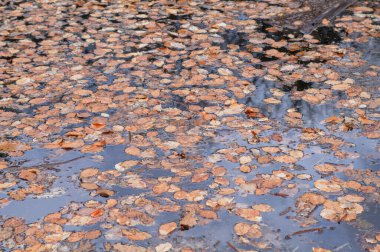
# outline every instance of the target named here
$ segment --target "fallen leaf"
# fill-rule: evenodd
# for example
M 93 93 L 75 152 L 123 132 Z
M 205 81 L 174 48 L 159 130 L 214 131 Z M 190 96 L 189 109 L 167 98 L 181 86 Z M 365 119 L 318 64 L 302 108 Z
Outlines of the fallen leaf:
M 97 173 L 98 175 L 99 169 L 95 168 L 86 168 L 85 170 L 81 171 L 80 176 L 82 178 L 88 178 L 96 175 Z
M 130 230 L 123 229 L 122 232 L 122 234 L 128 238 L 129 240 L 138 241 L 150 239 L 152 237 L 149 233 L 140 231 L 136 229 L 128 229 Z
M 164 224 L 159 227 L 159 231 L 160 235 L 167 235 L 171 233 L 177 228 L 177 224 L 174 222 L 171 222 Z
M 115 169 L 121 172 L 125 171 L 129 169 L 138 164 L 139 164 L 139 161 L 135 160 L 129 160 L 122 162 L 118 163 L 115 165 Z
M 173 246 L 172 245 L 171 243 L 167 242 L 165 243 L 160 244 L 155 247 L 156 252 L 166 252 L 171 250 Z
M 102 216 L 105 212 L 102 208 L 100 208 L 96 210 L 91 213 L 90 216 L 95 218 L 98 217 Z
M 99 196 L 104 197 L 106 198 L 114 195 L 114 192 L 110 190 L 106 189 L 98 189 L 96 192 Z
M 238 208 L 235 213 L 241 217 L 246 219 L 252 221 L 260 222 L 262 219 L 261 215 L 259 211 L 254 209 L 248 209 Z
M 39 172 L 39 170 L 37 169 L 30 169 L 26 170 L 22 170 L 19 174 L 19 178 L 24 179 L 22 180 L 32 181 L 36 179 L 37 175 Z
M 321 179 L 314 182 L 314 186 L 318 189 L 325 192 L 338 192 L 342 190 L 341 186 L 335 183 L 322 179 Z

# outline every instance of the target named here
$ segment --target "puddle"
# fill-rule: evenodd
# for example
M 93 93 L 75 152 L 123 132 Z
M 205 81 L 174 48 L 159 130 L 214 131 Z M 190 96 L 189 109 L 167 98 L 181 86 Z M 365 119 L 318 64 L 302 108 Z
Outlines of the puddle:
M 362 242 L 362 235 L 369 230 L 358 232 L 357 222 L 339 224 L 324 220 L 319 217 L 321 206 L 311 215 L 319 220 L 318 224 L 311 226 L 321 232 L 308 232 L 304 234 L 292 235 L 294 232 L 304 230 L 299 225 L 295 211 L 295 199 L 314 187 L 312 181 L 298 181 L 297 191 L 291 196 L 281 196 L 286 188 L 287 181 L 282 186 L 265 195 L 253 195 L 238 191 L 231 195 L 234 203 L 243 206 L 249 206 L 257 204 L 269 204 L 275 211 L 270 213 L 262 213 L 263 219 L 259 224 L 263 235 L 262 240 L 268 243 L 274 251 L 307 251 L 314 247 L 322 246 L 328 241 L 329 247 L 340 248 L 344 245 L 343 251 L 360 251 Z M 86 167 L 97 167 L 102 172 L 114 170 L 115 164 L 128 160 L 139 160 L 139 158 L 125 153 L 125 145 L 109 146 L 99 154 L 103 159 L 97 161 L 88 155 L 80 159 L 55 167 L 58 171 L 50 173 L 58 177 L 48 191 L 38 196 L 29 196 L 23 201 L 14 201 L 0 209 L 0 215 L 6 218 L 15 216 L 23 218 L 28 223 L 39 221 L 48 214 L 59 211 L 72 202 L 85 202 L 91 199 L 106 203 L 107 198 L 91 197 L 88 191 L 81 189 L 78 184 L 78 174 Z M 314 105 L 301 100 L 292 100 L 291 92 L 285 92 L 279 104 L 265 104 L 264 99 L 272 96 L 271 89 L 282 87 L 277 83 L 258 78 L 254 84 L 256 88 L 254 94 L 238 101 L 248 106 L 257 107 L 268 119 L 280 121 L 279 127 L 265 134 L 269 135 L 283 128 L 282 136 L 288 141 L 286 148 L 293 148 L 300 143 L 297 136 L 301 133 L 301 129 L 288 129 L 283 120 L 288 110 L 293 108 L 302 113 L 303 127 L 326 129 L 320 122 L 328 117 L 339 114 L 342 110 L 337 109 L 333 103 Z M 237 236 L 232 233 L 236 222 L 244 222 L 244 219 L 225 209 L 217 210 L 218 219 L 186 230 L 176 232 L 168 239 L 178 247 L 189 245 L 211 251 L 226 251 L 231 249 L 231 244 L 239 249 L 258 249 L 252 245 L 237 244 Z M 337 134 L 347 142 L 355 143 L 356 147 L 343 147 L 348 151 L 355 151 L 360 157 L 351 161 L 342 160 L 330 154 L 323 145 L 311 144 L 304 151 L 305 157 L 289 170 L 295 173 L 307 173 L 313 177 L 313 181 L 319 178 L 326 178 L 314 170 L 313 166 L 320 163 L 327 163 L 348 165 L 352 163 L 357 169 L 364 168 L 379 170 L 379 155 L 375 150 L 378 142 L 361 137 L 357 137 L 355 131 Z M 251 144 L 235 130 L 226 126 L 214 131 L 215 138 L 205 138 L 192 149 L 186 149 L 190 153 L 200 155 L 201 159 L 217 153 L 220 149 L 229 148 L 236 145 L 244 147 L 248 150 L 269 146 L 277 146 L 275 142 Z M 58 155 L 53 152 L 40 149 L 35 149 L 28 152 L 21 158 L 14 158 L 13 161 L 21 163 L 25 167 L 71 159 L 84 155 L 79 152 L 71 151 Z M 116 179 L 116 184 L 110 187 L 115 193 L 111 198 L 146 197 L 154 201 L 159 200 L 146 188 L 133 188 L 126 184 L 118 184 Z M 172 177 L 176 175 L 172 170 L 158 167 L 148 169 L 142 166 L 138 166 L 128 171 L 148 181 Z M 199 183 L 191 183 L 191 177 L 184 177 L 176 185 L 185 191 L 204 190 L 208 192 L 206 199 L 211 199 L 216 196 L 209 186 L 214 182 L 211 178 Z M 283 165 L 276 163 L 260 164 L 256 160 L 252 163 L 258 167 L 244 177 L 249 181 L 255 179 L 263 174 L 271 174 L 274 170 L 284 169 Z M 180 213 L 160 213 L 153 227 L 140 226 L 140 231 L 155 232 L 157 225 L 172 221 L 176 222 L 183 217 Z M 239 164 L 225 160 L 215 163 L 227 169 L 226 178 L 231 182 L 242 175 L 239 169 Z M 162 107 L 186 109 L 189 107 L 181 107 L 185 100 L 179 96 L 175 96 Z M 291 89 L 302 91 L 311 88 L 314 84 L 298 80 Z M 367 211 L 360 216 L 365 220 L 377 214 L 378 206 L 365 206 Z M 175 202 L 184 207 L 186 202 L 174 200 L 172 193 L 163 193 L 165 199 Z M 93 244 L 100 249 L 105 238 L 100 238 Z M 195 161 L 189 163 L 194 170 L 202 166 Z M 158 152 L 160 160 L 166 156 L 165 152 Z M 135 243 L 143 246 L 151 244 L 142 241 Z M 150 242 L 161 242 L 156 236 Z M 124 238 L 114 238 L 118 241 L 128 241 Z M 376 224 L 370 230 L 377 229 Z M 104 233 L 108 229 L 100 228 Z M 166 136 L 162 131 L 162 138 Z
M 79 180 L 78 176 L 81 170 L 90 167 L 96 167 L 103 171 L 113 169 L 117 163 L 133 158 L 124 152 L 125 146 L 108 146 L 103 152 L 99 153 L 104 159 L 101 161 L 97 161 L 90 156 L 74 151 L 68 151 L 62 155 L 58 155 L 51 151 L 37 148 L 27 152 L 23 157 L 12 159 L 16 163 L 22 163 L 22 167 L 39 167 L 39 164 L 43 164 L 59 162 L 80 158 L 66 164 L 58 165 L 54 167 L 55 171 L 47 172 L 57 178 L 47 191 L 39 195 L 29 196 L 24 201 L 13 201 L 4 207 L 0 209 L 0 215 L 7 218 L 15 216 L 25 219 L 27 223 L 38 221 L 44 216 L 50 213 L 56 212 L 71 202 L 85 202 L 91 198 L 89 192 L 79 187 Z M 123 195 L 128 195 L 134 192 L 123 189 L 114 188 Z M 161 172 L 161 174 L 169 174 L 169 172 Z M 97 200 L 102 200 L 102 197 L 97 197 Z M 140 194 L 139 190 L 133 193 Z
M 54 168 L 58 169 L 57 172 L 51 172 L 57 178 L 49 190 L 41 195 L 29 196 L 24 201 L 13 201 L 6 206 L 0 209 L 0 215 L 7 217 L 17 216 L 25 219 L 28 223 L 40 220 L 41 216 L 45 216 L 50 213 L 55 212 L 72 201 L 76 201 L 81 202 L 89 198 L 88 192 L 80 189 L 78 187 L 72 180 L 72 176 L 79 173 L 81 169 L 96 163 L 88 158 L 80 159 Z M 69 152 L 57 157 L 53 152 L 40 149 L 35 149 L 28 152 L 21 158 L 15 160 L 15 162 L 23 161 L 21 165 L 27 167 L 34 166 L 38 167 L 38 164 L 45 163 L 53 163 L 57 161 L 68 160 L 81 156 L 81 153 L 77 152 Z M 28 212 L 24 210 L 28 208 Z
M 306 1 L 214 1 L 202 3 L 182 1 L 174 3 L 143 1 L 132 4 L 107 1 L 52 3 L 53 8 L 26 2 L 8 3 L 5 12 L 11 22 L 1 27 L 0 42 L 5 49 L 0 56 L 0 64 L 4 65 L 0 94 L 0 127 L 5 136 L 0 142 L 0 220 L 0 241 L 6 251 L 28 248 L 38 243 L 46 250 L 73 251 L 117 251 L 116 243 L 127 245 L 118 251 L 146 251 L 138 246 L 154 250 L 158 244 L 168 243 L 175 252 L 190 246 L 193 251 L 311 251 L 315 246 L 337 251 L 359 251 L 376 246 L 367 242 L 366 237 L 373 239 L 380 229 L 378 195 L 380 162 L 377 119 L 379 40 L 370 34 L 377 21 L 376 10 L 369 11 L 369 2 L 358 2 L 358 7 L 343 12 L 354 0 Z M 60 139 L 49 147 L 74 148 L 78 150 L 42 149 L 35 146 Z M 43 220 L 52 212 L 59 216 L 50 220 Z M 335 26 L 333 19 L 342 13 L 344 15 Z M 323 18 L 331 19 L 330 24 L 321 24 Z M 47 32 L 38 31 L 37 27 L 46 27 Z M 354 83 L 343 81 L 349 78 L 355 79 Z M 40 234 L 29 234 L 35 228 Z M 81 153 L 100 150 L 91 154 Z M 25 27 L 16 31 L 13 27 Z

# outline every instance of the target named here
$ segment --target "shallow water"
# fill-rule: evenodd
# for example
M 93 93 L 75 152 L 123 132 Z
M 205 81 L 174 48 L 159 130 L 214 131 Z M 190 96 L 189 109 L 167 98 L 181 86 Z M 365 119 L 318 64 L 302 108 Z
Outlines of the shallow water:
M 4 223 L 12 217 L 23 219 L 26 224 L 25 230 L 37 223 L 41 230 L 50 228 L 44 218 L 51 213 L 59 214 L 62 230 L 69 232 L 100 230 L 100 237 L 69 242 L 67 237 L 51 242 L 39 239 L 43 245 L 55 246 L 55 251 L 94 251 L 115 250 L 114 245 L 119 242 L 153 249 L 159 244 L 169 242 L 175 252 L 189 246 L 195 251 L 233 251 L 237 249 L 261 251 L 311 251 L 313 247 L 321 247 L 336 251 L 363 251 L 376 245 L 367 241 L 380 232 L 379 213 L 378 178 L 380 159 L 378 138 L 370 139 L 366 134 L 378 131 L 379 108 L 374 101 L 379 98 L 378 85 L 379 47 L 378 38 L 369 34 L 374 28 L 376 10 L 367 2 L 363 4 L 364 11 L 353 8 L 343 14 L 339 26 L 313 24 L 325 10 L 338 1 L 331 1 L 320 9 L 321 2 L 297 1 L 278 3 L 274 1 L 225 1 L 166 3 L 160 2 L 118 3 L 102 1 L 52 3 L 58 12 L 51 15 L 50 7 L 42 4 L 52 18 L 36 22 L 46 24 L 49 32 L 32 33 L 36 24 L 28 12 L 34 10 L 21 1 L 14 6 L 10 3 L 4 8 L 12 24 L 27 19 L 25 35 L 1 26 L 4 32 L 0 33 L 6 52 L 1 51 L 0 64 L 5 65 L 5 81 L 0 80 L 1 124 L 5 139 L 30 144 L 32 149 L 13 157 L 6 152 L 14 146 L 1 145 L 0 157 L 13 166 L 0 170 L 1 186 L 3 182 L 18 183 L 0 192 L 0 200 L 11 199 L 0 207 L 0 234 L 6 237 L 0 247 L 6 251 L 28 248 L 24 230 L 19 237 L 14 227 L 9 238 Z M 350 194 L 363 195 L 362 211 L 351 221 L 329 221 L 320 215 L 324 205 L 319 203 L 306 219 L 297 210 L 297 200 L 307 192 L 317 193 L 332 201 Z M 335 176 L 343 181 L 356 180 L 363 186 L 372 186 L 375 190 L 369 193 L 347 188 L 332 193 L 316 188 L 315 181 L 322 179 L 331 182 Z M 295 11 L 303 5 L 312 5 L 311 15 L 303 16 L 304 28 L 291 25 L 300 15 L 287 19 L 276 28 L 268 22 L 288 7 Z M 281 184 L 271 187 L 261 196 L 257 189 L 263 176 L 265 183 L 280 170 L 295 176 L 288 180 L 281 177 Z M 266 203 L 274 211 L 259 213 L 263 220 L 255 221 L 238 214 L 238 210 L 254 207 Z M 257 224 L 261 232 L 260 238 L 251 238 L 234 230 L 236 223 Z M 10 196 L 19 189 L 30 187 L 34 183 L 46 185 L 42 193 L 29 193 L 23 201 Z M 57 139 L 84 140 L 81 147 L 57 146 L 47 149 L 40 147 Z M 359 173 L 352 175 L 342 172 L 318 172 L 314 166 L 327 163 L 342 169 L 352 169 Z M 20 171 L 30 168 L 40 169 L 42 179 L 36 182 L 21 178 Z M 178 227 L 169 235 L 159 235 L 160 225 L 174 221 Z M 13 63 L 25 51 L 32 60 L 28 69 Z M 129 239 L 121 231 L 145 232 L 151 237 L 144 239 Z M 87 180 L 98 188 L 111 190 L 103 193 L 82 188 L 81 183 Z M 348 78 L 353 80 L 348 87 L 325 84 L 330 79 L 340 83 Z M 81 178 L 81 171 L 89 167 L 98 169 L 93 176 Z M 99 144 L 99 152 L 90 154 L 81 153 L 93 143 Z M 200 210 L 207 210 L 217 215 L 217 219 L 201 217 Z M 193 214 L 194 226 L 180 223 L 189 214 Z M 20 4 L 29 14 L 22 15 L 12 12 Z M 342 120 L 336 123 L 322 123 L 326 119 L 335 116 Z M 363 32 L 348 33 L 351 24 Z M 266 152 L 262 147 L 277 147 L 277 152 Z M 225 174 L 217 176 L 216 168 L 225 168 Z M 242 157 L 251 159 L 244 170 Z M 275 160 L 280 154 L 288 158 L 284 162 Z M 313 98 L 323 93 L 325 98 L 313 102 Z M 187 196 L 192 192 L 201 194 L 200 198 Z M 302 174 L 310 175 L 309 179 L 296 178 Z M 129 160 L 125 168 L 116 165 Z M 66 223 L 78 217 L 80 223 Z M 28 80 L 35 72 L 38 80 Z M 92 243 L 83 249 L 84 240 Z M 38 66 L 51 59 L 47 66 Z M 298 111 L 297 117 L 288 115 Z M 63 77 L 52 81 L 55 75 Z M 51 37 L 55 30 L 59 36 Z

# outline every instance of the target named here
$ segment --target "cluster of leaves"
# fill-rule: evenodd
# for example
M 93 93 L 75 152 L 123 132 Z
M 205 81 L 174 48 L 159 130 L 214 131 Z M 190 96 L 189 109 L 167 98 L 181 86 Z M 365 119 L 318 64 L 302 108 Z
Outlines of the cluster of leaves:
M 68 152 L 84 154 L 86 160 L 99 161 L 99 165 L 84 168 L 79 174 L 72 174 L 78 191 L 90 192 L 86 202 L 73 202 L 33 223 L 26 223 L 19 218 L 1 219 L 0 241 L 6 249 L 17 251 L 50 251 L 59 248 L 75 251 L 105 250 L 122 251 L 194 251 L 214 246 L 218 250 L 245 248 L 260 250 L 285 249 L 286 239 L 326 230 L 319 226 L 323 218 L 332 224 L 343 222 L 354 223 L 366 209 L 367 202 L 379 204 L 380 173 L 365 167 L 358 167 L 357 159 L 378 159 L 379 147 L 376 142 L 380 136 L 378 110 L 380 103 L 379 88 L 363 82 L 354 71 L 361 71 L 368 82 L 378 79 L 380 67 L 367 62 L 358 50 L 348 44 L 366 43 L 379 35 L 376 17 L 380 10 L 366 2 L 356 4 L 332 26 L 327 19 L 323 21 L 324 27 L 309 35 L 303 35 L 297 31 L 269 25 L 266 21 L 276 15 L 305 11 L 294 7 L 294 2 L 272 1 L 210 1 L 196 2 L 180 1 L 175 5 L 162 1 L 79 1 L 17 2 L 0 6 L 7 20 L 0 27 L 0 131 L 0 159 L 0 204 L 6 210 L 9 204 L 29 198 L 60 197 L 52 193 L 52 185 L 60 174 L 58 163 L 25 168 L 12 162 L 37 147 L 53 150 L 56 157 Z M 285 228 L 270 221 L 276 218 L 298 222 L 303 229 L 289 234 L 277 233 L 278 228 Z M 374 251 L 379 250 L 380 238 L 373 229 L 371 234 L 361 234 L 361 245 Z M 106 168 L 101 165 L 109 146 L 123 146 L 124 153 L 112 153 L 113 160 L 124 157 Z M 212 234 L 219 229 L 231 234 L 222 244 Z M 375 149 L 368 153 L 353 144 L 357 138 Z M 198 240 L 192 244 L 186 243 L 186 235 L 193 232 Z M 315 252 L 330 251 L 322 248 L 313 248 Z M 321 160 L 313 162 L 315 156 L 322 156 Z M 329 41 L 326 35 L 333 35 L 334 40 Z M 287 205 L 275 204 L 282 199 Z

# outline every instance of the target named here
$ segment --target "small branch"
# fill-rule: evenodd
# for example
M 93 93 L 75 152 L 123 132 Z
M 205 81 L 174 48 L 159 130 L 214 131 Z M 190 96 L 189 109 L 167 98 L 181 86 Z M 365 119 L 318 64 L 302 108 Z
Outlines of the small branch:
M 310 228 L 312 229 L 308 229 L 297 231 L 289 235 L 287 235 L 286 234 L 285 239 L 291 239 L 292 236 L 300 235 L 305 233 L 314 232 L 322 233 L 324 228 Z
M 308 218 L 317 210 L 318 206 L 317 204 L 314 208 L 315 209 L 313 209 L 308 213 L 306 217 Z
M 293 208 L 289 207 L 283 211 L 278 215 L 281 216 L 282 216 L 290 212 L 292 209 Z
M 273 196 L 276 196 L 285 198 L 289 196 L 288 194 L 282 193 L 272 193 Z
M 227 245 L 231 248 L 236 252 L 239 252 L 239 250 L 229 242 L 227 242 Z
M 49 168 L 53 166 L 57 166 L 69 163 L 80 159 L 84 158 L 84 156 L 80 156 L 69 160 L 58 162 L 52 163 L 40 164 L 24 167 L 17 165 L 10 166 L 5 169 L 13 168 L 20 169 L 38 168 Z
M 351 244 L 347 242 L 347 243 L 344 244 L 334 249 L 334 251 L 338 251 L 350 245 Z

